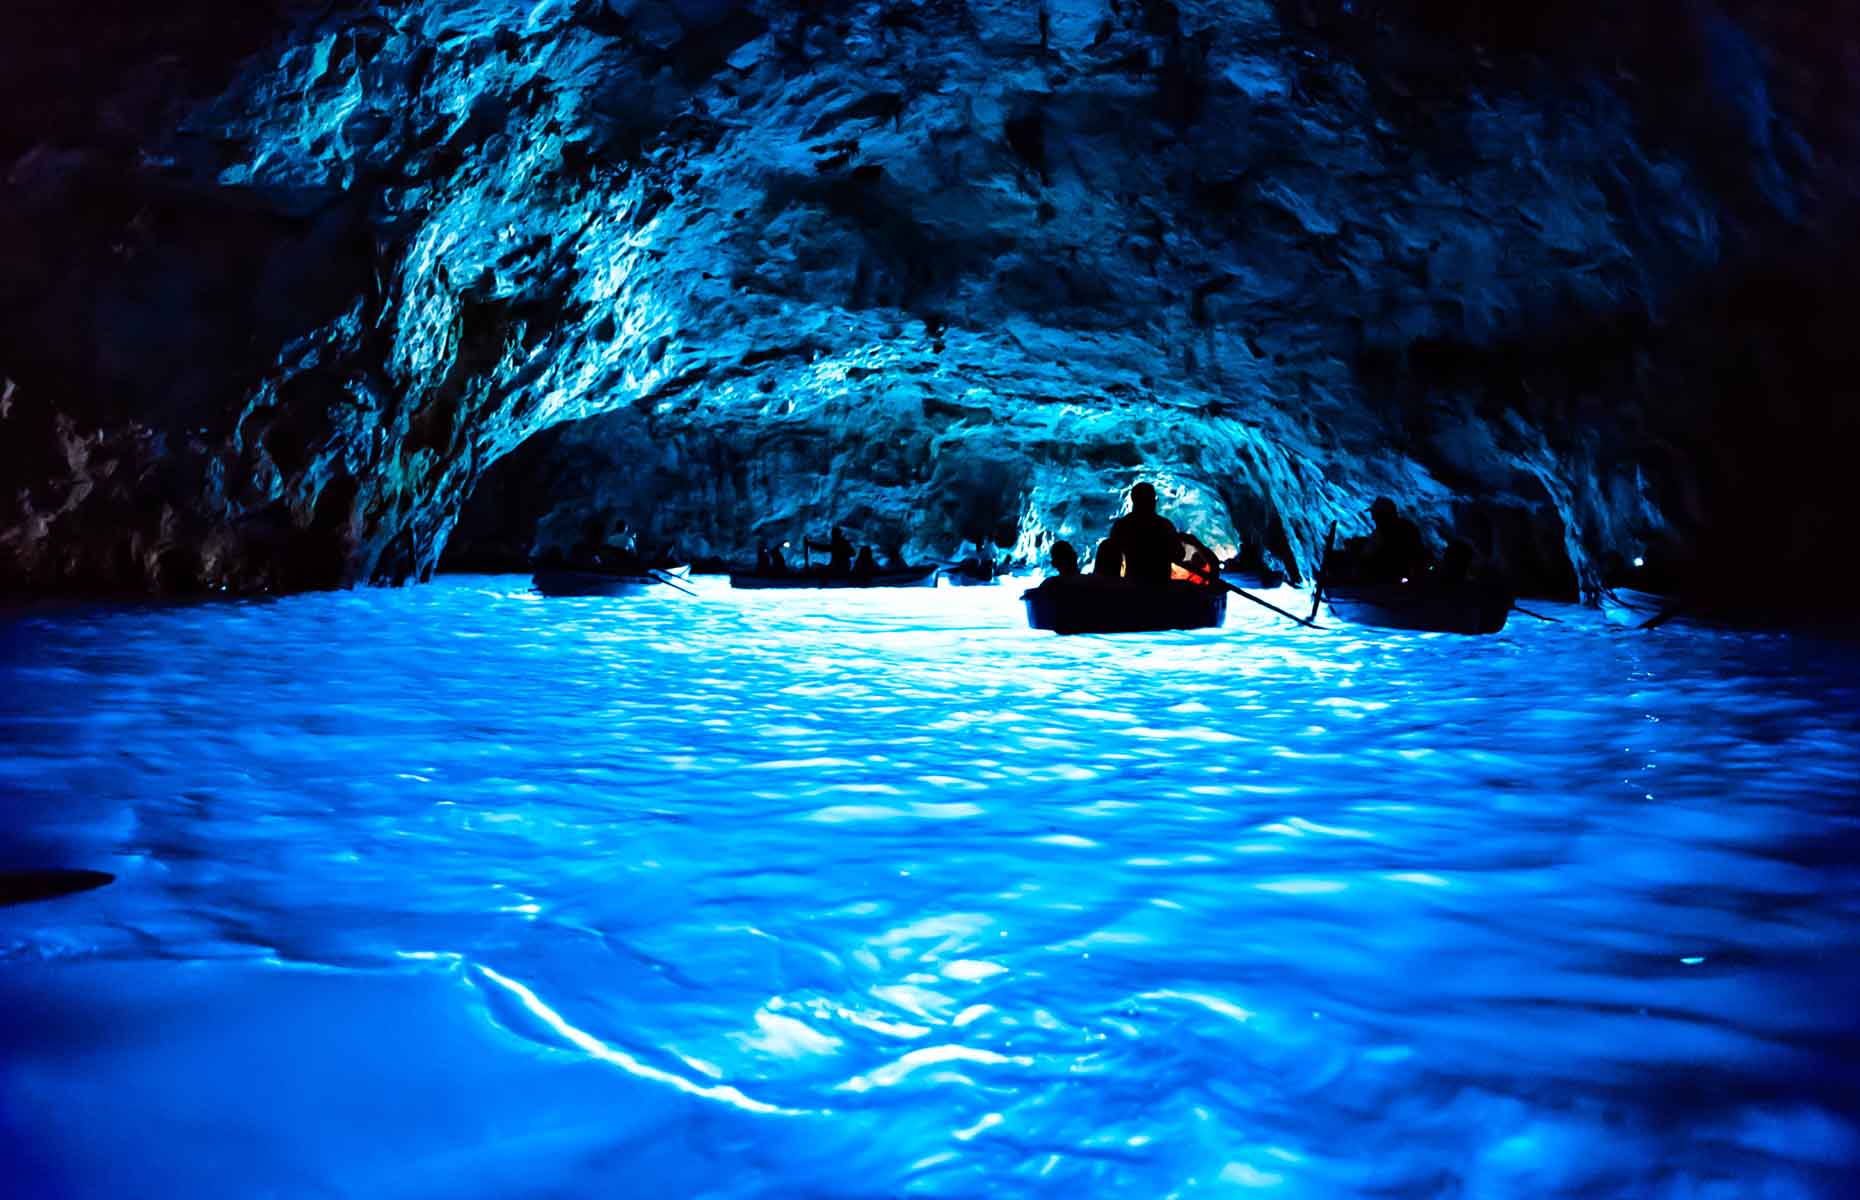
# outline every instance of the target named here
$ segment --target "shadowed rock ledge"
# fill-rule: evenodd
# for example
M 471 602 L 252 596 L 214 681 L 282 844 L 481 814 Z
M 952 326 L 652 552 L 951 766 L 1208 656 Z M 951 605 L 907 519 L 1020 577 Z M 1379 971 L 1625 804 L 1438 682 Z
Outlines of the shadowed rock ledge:
M 793 5 L 722 0 L 548 0 L 255 6 L 229 24 L 188 7 L 104 5 L 92 24 L 29 0 L 9 50 L 0 170 L 0 579 L 16 590 L 261 591 L 422 578 L 434 569 L 474 488 L 492 478 L 457 554 L 480 561 L 510 550 L 512 527 L 615 510 L 694 553 L 740 554 L 751 539 L 839 519 L 929 553 L 981 534 L 1036 552 L 1049 535 L 1101 526 L 1112 493 L 1143 472 L 1214 532 L 1265 537 L 1307 572 L 1330 520 L 1353 524 L 1369 496 L 1394 495 L 1438 538 L 1463 535 L 1537 591 L 1591 589 L 1645 556 L 1650 580 L 1675 583 L 1759 561 L 1808 587 L 1851 530 L 1853 248 L 1855 49 L 1851 18 L 1833 4 L 1777 14 L 1753 3 L 1555 4 L 1501 17 L 1473 4 L 957 0 Z

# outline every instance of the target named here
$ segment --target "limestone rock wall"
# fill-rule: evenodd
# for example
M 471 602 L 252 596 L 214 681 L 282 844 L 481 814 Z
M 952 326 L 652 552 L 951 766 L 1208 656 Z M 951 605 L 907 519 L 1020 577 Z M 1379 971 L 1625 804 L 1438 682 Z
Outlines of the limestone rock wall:
M 1840 313 L 1850 313 L 1854 45 L 1843 12 L 1682 0 L 1637 7 L 1551 3 L 1525 19 L 1441 0 L 1354 4 L 1253 0 L 816 0 L 441 0 L 259 6 L 237 28 L 207 27 L 188 8 L 120 7 L 106 70 L 82 31 L 35 0 L 36 61 L 7 87 L 46 90 L 64 60 L 74 79 L 5 130 L 0 207 L 0 575 L 18 587 L 263 590 L 419 578 L 434 569 L 474 488 L 508 454 L 458 552 L 485 558 L 519 524 L 621 509 L 693 553 L 744 554 L 758 538 L 838 519 L 932 553 L 983 530 L 1023 547 L 1104 522 L 1113 493 L 1139 474 L 1157 477 L 1205 530 L 1269 537 L 1307 571 L 1326 528 L 1384 493 L 1543 588 L 1595 585 L 1641 555 L 1678 573 L 1729 560 L 1758 531 L 1781 563 L 1812 570 L 1853 506 L 1826 475 L 1786 494 L 1773 485 L 1798 456 L 1817 468 L 1852 452 L 1852 407 L 1811 377 L 1847 353 Z

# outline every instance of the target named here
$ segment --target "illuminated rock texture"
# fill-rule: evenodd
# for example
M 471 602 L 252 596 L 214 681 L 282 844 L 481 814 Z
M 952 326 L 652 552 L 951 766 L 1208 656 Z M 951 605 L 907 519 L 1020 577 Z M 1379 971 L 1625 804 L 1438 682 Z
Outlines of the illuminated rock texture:
M 230 25 L 152 6 L 100 5 L 94 22 L 27 0 L 8 59 L 0 210 L 0 577 L 24 587 L 259 590 L 412 579 L 433 571 L 478 481 L 460 560 L 509 561 L 539 519 L 553 530 L 612 513 L 691 553 L 729 556 L 842 519 L 861 537 L 937 554 L 980 535 L 1036 553 L 1048 535 L 1096 536 L 1131 479 L 1158 478 L 1175 512 L 1216 538 L 1261 537 L 1307 572 L 1331 520 L 1355 532 L 1370 497 L 1392 494 L 1438 539 L 1461 535 L 1533 587 L 1566 591 L 1616 577 L 1637 554 L 1677 576 L 1759 557 L 1804 579 L 1852 529 L 1853 179 L 1859 43 L 1839 5 L 1553 4 L 1496 17 L 1476 4 L 1010 0 L 782 4 L 728 0 L 546 0 L 253 6 Z

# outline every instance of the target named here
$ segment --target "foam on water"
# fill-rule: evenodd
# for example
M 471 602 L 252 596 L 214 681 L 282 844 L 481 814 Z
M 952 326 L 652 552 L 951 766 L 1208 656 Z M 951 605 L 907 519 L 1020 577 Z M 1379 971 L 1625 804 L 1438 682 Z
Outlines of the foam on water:
M 0 865 L 75 865 L 119 874 L 103 891 L 0 910 L 0 1172 L 30 1195 L 698 1195 L 1091 1194 L 1835 1196 L 1859 1166 L 1860 662 L 1850 649 L 1797 636 L 1621 630 L 1572 609 L 1489 638 L 1297 629 L 1236 604 L 1225 631 L 1067 640 L 1027 631 L 1012 589 L 737 595 L 703 580 L 699 599 L 544 600 L 505 577 L 259 602 L 16 613 L 0 630 Z

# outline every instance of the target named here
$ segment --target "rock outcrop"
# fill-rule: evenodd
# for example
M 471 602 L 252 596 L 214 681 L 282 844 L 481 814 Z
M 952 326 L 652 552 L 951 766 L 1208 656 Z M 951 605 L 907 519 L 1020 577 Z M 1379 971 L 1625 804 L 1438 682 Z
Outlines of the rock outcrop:
M 23 589 L 265 590 L 418 579 L 435 569 L 472 490 L 491 473 L 459 552 L 466 562 L 512 554 L 526 526 L 562 527 L 610 511 L 694 552 L 728 555 L 835 520 L 928 554 L 983 535 L 1035 554 L 1051 535 L 1094 537 L 1117 490 L 1141 473 L 1219 538 L 1260 537 L 1307 571 L 1332 520 L 1355 529 L 1369 497 L 1392 494 L 1438 539 L 1459 535 L 1541 591 L 1595 587 L 1640 556 L 1677 579 L 1761 559 L 1809 578 L 1856 512 L 1843 477 L 1859 441 L 1845 390 L 1854 299 L 1855 36 L 1840 9 L 1679 0 L 1635 6 L 1266 0 L 817 0 L 461 0 L 257 7 L 231 28 L 123 4 L 108 57 L 43 0 L 28 2 L 33 69 L 10 72 L 0 195 L 0 577 Z

